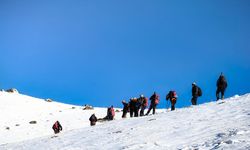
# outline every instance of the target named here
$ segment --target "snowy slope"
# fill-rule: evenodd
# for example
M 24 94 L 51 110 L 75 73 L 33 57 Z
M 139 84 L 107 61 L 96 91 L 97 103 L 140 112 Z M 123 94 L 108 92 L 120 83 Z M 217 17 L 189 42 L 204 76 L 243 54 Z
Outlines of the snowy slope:
M 95 112 L 98 117 L 104 117 L 107 111 L 106 108 L 96 108 L 93 110 L 83 110 L 82 107 L 78 106 L 69 105 L 56 102 L 47 102 L 43 99 L 40 99 L 15 93 L 0 92 L 0 145 L 2 144 L 16 142 L 34 138 L 39 137 L 45 136 L 53 134 L 52 126 L 55 121 L 59 120 L 63 126 L 63 130 L 64 132 L 89 126 L 89 122 L 88 120 L 91 114 Z M 37 121 L 37 124 L 30 124 L 29 121 Z M 73 106 L 76 109 L 72 109 Z M 9 130 L 5 129 L 9 127 Z
M 242 96 L 237 96 L 221 101 L 209 103 L 198 106 L 180 109 L 170 112 L 158 113 L 157 115 L 138 118 L 130 118 L 108 122 L 92 127 L 87 127 L 70 131 L 63 132 L 56 137 L 50 135 L 21 142 L 0 145 L 0 149 L 58 149 L 62 150 L 77 149 L 81 150 L 84 149 L 157 149 L 182 149 L 186 150 L 191 149 L 244 149 L 250 149 L 250 93 Z M 64 126 L 72 126 L 74 125 L 66 124 Z

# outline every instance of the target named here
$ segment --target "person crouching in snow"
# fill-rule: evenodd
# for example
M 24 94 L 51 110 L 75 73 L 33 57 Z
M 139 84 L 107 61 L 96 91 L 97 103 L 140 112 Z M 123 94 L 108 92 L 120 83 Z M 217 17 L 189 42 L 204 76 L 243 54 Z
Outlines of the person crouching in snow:
M 92 126 L 96 125 L 97 119 L 98 118 L 94 115 L 96 114 L 92 114 L 90 118 L 89 119 L 91 127 Z
M 56 121 L 52 127 L 52 129 L 53 129 L 55 134 L 58 134 L 61 130 L 62 132 L 62 127 L 59 121 Z
M 115 110 L 114 112 L 113 104 L 109 109 L 108 107 L 107 113 L 107 117 L 106 115 L 107 120 L 113 120 L 115 115 Z
M 175 91 L 169 91 L 169 92 L 166 97 L 167 102 L 169 99 L 171 103 L 171 111 L 175 110 L 175 106 L 177 99 L 177 95 Z

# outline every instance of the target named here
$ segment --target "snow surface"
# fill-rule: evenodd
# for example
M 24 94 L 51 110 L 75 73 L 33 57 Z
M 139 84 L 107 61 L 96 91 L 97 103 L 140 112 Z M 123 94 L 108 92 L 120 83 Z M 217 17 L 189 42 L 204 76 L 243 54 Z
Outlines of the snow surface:
M 61 104 L 55 102 L 49 103 L 42 100 L 18 94 L 12 94 L 1 92 L 0 97 L 1 104 L 0 107 L 0 118 L 1 122 L 0 131 L 0 149 L 53 149 L 68 150 L 72 149 L 76 150 L 89 149 L 145 149 L 181 149 L 185 150 L 198 149 L 240 149 L 245 150 L 250 149 L 250 93 L 242 96 L 237 96 L 227 99 L 200 105 L 179 109 L 173 112 L 158 110 L 156 115 L 134 118 L 121 119 L 121 113 L 116 114 L 116 120 L 97 124 L 95 127 L 89 127 L 88 117 L 94 112 L 100 117 L 106 116 L 106 108 L 95 108 L 95 110 L 83 110 L 78 105 L 76 109 L 71 109 L 72 105 Z M 55 137 L 52 132 L 51 126 L 55 120 L 59 120 L 65 130 Z M 34 125 L 28 123 L 35 119 L 38 123 Z M 10 130 L 6 130 L 6 126 L 10 126 Z M 15 126 L 18 122 L 21 126 Z

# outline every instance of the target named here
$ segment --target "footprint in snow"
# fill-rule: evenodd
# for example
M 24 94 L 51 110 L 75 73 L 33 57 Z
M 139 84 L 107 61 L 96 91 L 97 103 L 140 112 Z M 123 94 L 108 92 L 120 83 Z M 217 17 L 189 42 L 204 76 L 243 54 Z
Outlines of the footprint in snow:
M 221 101 L 223 102 L 219 102 L 218 104 L 222 104 L 226 102 Z
M 111 132 L 114 133 L 122 133 L 122 131 L 117 131 L 115 132 Z
M 152 121 L 157 119 L 150 119 L 147 121 Z

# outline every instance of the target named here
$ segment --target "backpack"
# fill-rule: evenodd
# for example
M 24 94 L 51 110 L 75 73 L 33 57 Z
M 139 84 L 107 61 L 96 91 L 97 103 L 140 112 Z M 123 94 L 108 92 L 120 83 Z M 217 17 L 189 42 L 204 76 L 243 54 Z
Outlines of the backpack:
M 177 95 L 175 91 L 171 91 L 170 97 L 173 98 L 177 98 Z
M 198 96 L 202 96 L 202 91 L 200 87 L 198 87 Z
M 113 117 L 115 116 L 115 112 L 113 108 L 111 108 L 111 113 Z
M 159 96 L 157 94 L 155 97 L 155 103 L 156 105 L 159 104 Z

